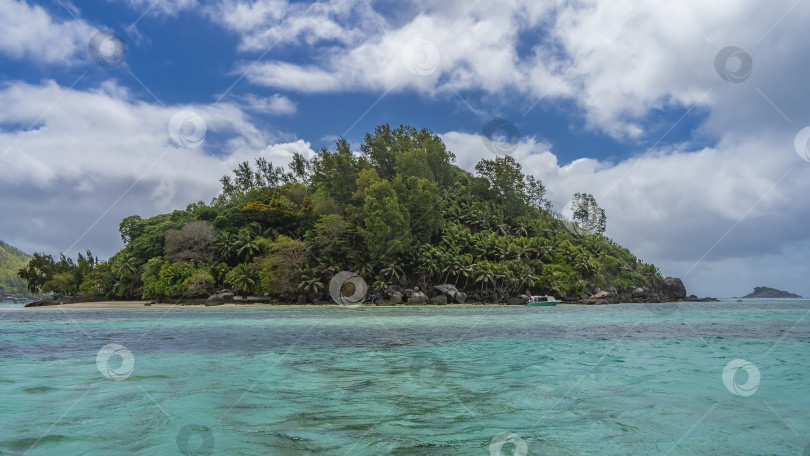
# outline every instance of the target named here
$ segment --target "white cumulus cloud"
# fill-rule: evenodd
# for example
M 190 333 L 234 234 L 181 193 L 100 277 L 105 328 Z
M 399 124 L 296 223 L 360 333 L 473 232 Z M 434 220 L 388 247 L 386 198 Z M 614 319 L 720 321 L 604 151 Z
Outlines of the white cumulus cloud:
M 15 59 L 28 59 L 39 62 L 65 64 L 73 63 L 77 57 L 87 53 L 88 43 L 95 30 L 83 20 L 57 20 L 47 11 L 38 5 L 31 5 L 25 1 L 7 0 L 0 0 L 0 53 Z
M 85 244 L 98 246 L 100 255 L 109 255 L 120 247 L 116 227 L 122 218 L 134 214 L 147 216 L 184 207 L 192 201 L 210 201 L 219 191 L 218 178 L 230 172 L 240 162 L 262 156 L 278 165 L 286 165 L 296 151 L 310 157 L 313 152 L 308 142 L 300 140 L 285 142 L 280 134 L 269 133 L 234 104 L 160 106 L 136 100 L 126 90 L 111 82 L 87 91 L 70 90 L 52 81 L 39 84 L 13 82 L 0 90 L 0 105 L 5 107 L 0 113 L 0 169 L 4 173 L 0 185 L 0 213 L 16 215 L 0 220 L 0 232 L 4 232 L 4 240 L 29 251 L 79 249 Z M 170 137 L 169 122 L 180 111 L 192 112 L 203 119 L 207 133 L 201 147 L 183 148 Z

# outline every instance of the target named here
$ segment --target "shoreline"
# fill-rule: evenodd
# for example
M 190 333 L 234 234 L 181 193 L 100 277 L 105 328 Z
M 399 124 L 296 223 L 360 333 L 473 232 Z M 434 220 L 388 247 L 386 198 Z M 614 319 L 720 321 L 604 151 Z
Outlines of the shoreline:
M 365 304 L 353 306 L 340 305 L 335 303 L 329 304 L 291 304 L 269 303 L 230 303 L 213 306 L 164 303 L 153 303 L 147 300 L 140 301 L 103 301 L 70 303 L 30 307 L 22 306 L 18 309 L 143 309 L 168 309 L 177 308 L 188 309 L 249 308 L 253 309 L 262 308 L 312 309 L 319 308 L 347 309 L 394 308 L 437 308 L 502 307 L 528 307 L 524 305 L 512 305 L 497 303 L 474 303 L 431 305 L 407 305 L 403 304 L 395 305 L 369 305 Z M 595 305 L 572 302 L 568 303 L 560 302 L 557 306 L 604 306 L 612 304 Z M 660 303 L 616 303 L 620 304 L 662 304 Z M 18 307 L 10 307 L 7 309 L 13 309 Z M 677 300 L 672 303 L 679 303 Z
M 527 307 L 525 306 L 511 306 L 506 304 L 486 303 L 447 304 L 439 305 L 365 305 L 347 306 L 334 303 L 330 304 L 295 304 L 263 303 L 231 303 L 212 306 L 198 305 L 188 305 L 165 303 L 154 303 L 150 305 L 145 305 L 153 301 L 143 300 L 145 301 L 105 301 L 70 303 L 31 307 L 19 307 L 23 309 L 135 309 L 141 308 L 145 309 L 156 308 L 164 309 L 171 308 L 195 309 L 240 308 L 279 308 L 302 309 L 327 308 L 352 309 L 367 308 L 391 308 L 398 307 L 405 308 L 428 307 L 432 308 L 447 307 Z M 560 303 L 557 305 L 587 305 L 574 303 Z

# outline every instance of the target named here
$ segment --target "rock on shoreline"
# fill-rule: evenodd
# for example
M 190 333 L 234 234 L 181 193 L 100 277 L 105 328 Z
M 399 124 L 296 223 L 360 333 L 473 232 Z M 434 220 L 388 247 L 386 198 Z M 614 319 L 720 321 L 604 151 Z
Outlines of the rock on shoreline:
M 622 292 L 618 292 L 615 287 L 608 287 L 588 297 L 584 297 L 578 300 L 567 300 L 564 302 L 571 302 L 581 304 L 589 304 L 594 305 L 624 303 L 653 303 L 676 302 L 714 302 L 719 301 L 715 298 L 700 298 L 694 295 L 688 295 L 685 286 L 680 278 L 668 277 L 664 279 L 660 290 L 656 290 L 648 286 L 643 286 L 632 288 Z
M 507 295 L 498 294 L 492 291 L 467 295 L 451 284 L 446 283 L 433 286 L 428 286 L 422 291 L 417 285 L 410 289 L 404 289 L 396 285 L 390 285 L 383 290 L 366 297 L 366 301 L 379 305 L 436 305 L 474 303 L 490 304 L 524 305 L 529 299 L 529 294 Z M 659 288 L 643 285 L 620 291 L 610 284 L 603 289 L 592 289 L 589 294 L 581 296 L 555 296 L 565 303 L 570 303 L 594 305 L 625 303 L 705 302 L 719 301 L 714 298 L 699 298 L 694 295 L 688 295 L 684 284 L 680 278 L 666 277 Z M 168 303 L 180 305 L 197 305 L 214 306 L 237 303 L 233 292 L 229 290 L 221 290 L 206 298 L 182 299 L 172 300 Z M 57 297 L 31 303 L 25 307 L 35 307 L 77 303 L 80 299 L 68 297 Z M 310 302 L 314 304 L 323 303 L 320 296 L 303 296 L 299 296 L 298 304 L 305 304 Z M 247 300 L 238 300 L 239 304 L 279 302 L 254 297 Z

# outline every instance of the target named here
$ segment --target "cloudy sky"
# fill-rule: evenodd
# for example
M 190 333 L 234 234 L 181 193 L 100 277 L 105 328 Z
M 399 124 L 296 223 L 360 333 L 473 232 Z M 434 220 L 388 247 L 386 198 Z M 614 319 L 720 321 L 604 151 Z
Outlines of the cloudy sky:
M 219 190 L 218 178 L 241 161 L 262 155 L 277 164 L 287 163 L 294 152 L 310 154 L 344 135 L 357 150 L 364 133 L 384 122 L 426 127 L 441 135 L 464 169 L 497 152 L 514 155 L 528 172 L 544 180 L 555 207 L 563 208 L 575 192 L 591 192 L 608 213 L 608 235 L 669 275 L 682 277 L 692 294 L 722 296 L 743 295 L 759 284 L 810 295 L 808 260 L 810 253 L 810 132 L 809 39 L 810 3 L 799 0 L 612 0 L 608 1 L 508 0 L 497 2 L 442 0 L 338 0 L 316 3 L 281 0 L 87 0 L 0 1 L 0 238 L 26 251 L 74 253 L 88 249 L 106 258 L 122 246 L 116 226 L 127 215 L 149 216 L 213 198 Z M 496 148 L 481 139 L 489 123 L 495 119 L 507 126 L 496 133 Z

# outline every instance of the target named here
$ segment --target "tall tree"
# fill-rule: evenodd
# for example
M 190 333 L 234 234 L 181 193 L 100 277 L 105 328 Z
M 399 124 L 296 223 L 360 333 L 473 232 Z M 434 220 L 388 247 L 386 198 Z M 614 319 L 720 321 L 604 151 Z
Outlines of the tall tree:
M 544 185 L 540 179 L 538 179 L 531 175 L 526 175 L 526 182 L 525 186 L 529 204 L 536 208 L 548 208 L 549 202 L 545 200 L 545 196 L 546 190 Z
M 295 152 L 289 165 L 291 173 L 296 181 L 305 185 L 309 185 L 311 181 L 312 165 L 301 153 Z
M 215 255 L 217 236 L 216 231 L 210 223 L 202 221 L 194 221 L 186 224 L 179 230 L 173 230 L 167 233 L 164 242 L 164 248 L 167 258 L 174 261 L 182 261 L 187 260 L 198 261 L 205 261 L 213 259 Z
M 409 214 L 406 208 L 400 204 L 396 194 L 388 180 L 382 180 L 369 187 L 366 191 L 363 214 L 363 226 L 357 228 L 366 242 L 370 257 L 374 260 L 378 260 L 388 255 L 396 255 L 403 251 L 410 241 L 410 235 Z
M 361 149 L 368 158 L 380 176 L 385 179 L 392 178 L 396 171 L 396 158 L 397 154 L 402 147 L 402 144 L 397 144 L 397 139 L 394 132 L 387 123 L 375 128 L 373 134 L 366 134 L 364 144 L 361 145 Z
M 36 253 L 34 253 L 27 266 L 18 271 L 18 276 L 26 281 L 28 290 L 34 293 L 38 293 L 42 288 L 53 276 L 57 269 L 52 256 Z
M 583 227 L 594 233 L 603 234 L 606 228 L 606 215 L 604 210 L 600 208 L 595 199 L 591 194 L 585 193 L 575 193 L 572 203 L 573 215 L 573 220 L 578 223 Z
M 441 208 L 441 199 L 439 193 L 438 186 L 431 180 L 414 176 L 404 179 L 401 174 L 397 174 L 392 185 L 398 196 L 399 201 L 407 208 L 410 215 L 411 230 L 415 237 L 424 242 L 428 242 L 440 231 L 442 223 Z
M 315 158 L 312 165 L 312 182 L 315 187 L 324 189 L 326 193 L 339 202 L 344 204 L 348 203 L 356 188 L 355 180 L 362 165 L 350 150 L 349 144 L 343 137 L 337 141 L 335 153 L 322 149 Z
M 526 185 L 520 165 L 510 155 L 490 160 L 482 160 L 477 163 L 475 168 L 481 178 L 485 180 L 488 185 L 488 194 L 502 207 L 505 214 L 510 217 L 517 217 L 525 212 L 528 201 L 528 197 L 526 193 Z

